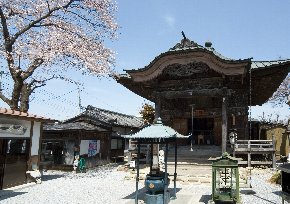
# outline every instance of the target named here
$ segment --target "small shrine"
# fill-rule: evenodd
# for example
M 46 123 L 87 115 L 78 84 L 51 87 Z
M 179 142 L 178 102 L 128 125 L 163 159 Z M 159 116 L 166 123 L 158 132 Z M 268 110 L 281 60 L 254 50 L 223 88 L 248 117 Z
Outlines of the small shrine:
M 147 191 L 145 194 L 145 202 L 148 204 L 166 204 L 170 202 L 170 199 L 176 199 L 176 182 L 177 172 L 176 174 L 177 166 L 177 138 L 188 138 L 188 136 L 184 136 L 180 134 L 170 127 L 163 125 L 161 118 L 158 118 L 155 123 L 146 127 L 142 129 L 138 132 L 132 135 L 123 135 L 123 137 L 127 139 L 131 139 L 137 141 L 137 147 L 138 149 L 137 154 L 136 169 L 137 173 L 136 180 L 135 204 L 137 204 L 139 199 L 138 194 L 139 173 L 140 157 L 140 148 L 141 144 L 150 144 L 151 148 L 150 155 L 150 171 L 147 175 L 145 181 L 145 187 Z M 168 144 L 173 142 L 175 145 L 175 159 L 173 180 L 174 184 L 173 195 L 170 195 L 168 188 L 170 180 L 167 170 Z M 164 151 L 164 164 L 160 164 L 158 157 L 158 147 Z

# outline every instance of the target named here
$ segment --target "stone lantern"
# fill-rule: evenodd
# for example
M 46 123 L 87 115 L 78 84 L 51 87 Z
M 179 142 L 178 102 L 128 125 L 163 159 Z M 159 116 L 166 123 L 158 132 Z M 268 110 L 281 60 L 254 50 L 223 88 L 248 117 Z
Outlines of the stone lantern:
M 235 202 L 233 203 L 239 202 L 239 178 L 238 161 L 242 159 L 238 158 L 232 157 L 226 152 L 220 157 L 215 158 L 211 158 L 208 160 L 212 161 L 212 202 Z
M 136 168 L 137 172 L 136 179 L 135 204 L 138 204 L 138 191 L 139 174 L 140 154 L 140 144 L 151 144 L 151 148 L 150 171 L 146 176 L 145 183 L 146 192 L 144 196 L 145 202 L 147 204 L 166 204 L 170 202 L 170 200 L 176 199 L 176 184 L 177 172 L 176 174 L 177 166 L 177 139 L 182 138 L 186 139 L 189 137 L 180 134 L 170 127 L 163 125 L 161 118 L 158 118 L 154 124 L 145 127 L 138 132 L 132 135 L 123 135 L 122 137 L 135 140 L 138 144 L 137 163 Z M 174 176 L 173 181 L 174 183 L 173 196 L 172 198 L 168 189 L 169 183 L 169 175 L 167 171 L 168 145 L 170 143 L 174 143 L 175 149 Z M 161 165 L 154 158 L 154 152 L 153 148 L 155 144 L 165 145 L 164 153 L 162 153 L 163 160 Z M 162 171 L 163 167 L 160 167 L 164 165 L 164 171 Z

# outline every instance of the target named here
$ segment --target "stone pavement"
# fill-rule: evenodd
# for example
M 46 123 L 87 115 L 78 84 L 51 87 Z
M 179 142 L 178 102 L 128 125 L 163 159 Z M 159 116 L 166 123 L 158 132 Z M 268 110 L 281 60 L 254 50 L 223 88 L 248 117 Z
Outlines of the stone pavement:
M 171 190 L 170 194 L 171 194 L 170 204 L 189 204 L 206 203 L 211 199 L 211 195 L 201 195 L 200 191 L 198 194 L 198 196 L 196 192 L 191 192 L 179 188 L 175 199 L 172 198 L 173 193 L 172 190 L 173 190 L 171 187 L 170 191 Z M 142 189 L 139 191 L 138 198 L 138 204 L 145 204 L 144 200 L 145 194 L 146 189 Z M 135 194 L 131 194 L 131 197 L 128 198 L 123 200 L 122 204 L 135 204 Z M 210 190 L 209 186 L 208 188 L 207 186 L 208 190 Z

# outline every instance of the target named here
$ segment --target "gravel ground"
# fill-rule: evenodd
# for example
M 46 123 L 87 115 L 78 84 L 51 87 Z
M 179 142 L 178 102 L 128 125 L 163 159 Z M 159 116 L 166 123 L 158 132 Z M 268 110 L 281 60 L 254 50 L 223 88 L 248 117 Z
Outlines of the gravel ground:
M 96 169 L 87 171 L 87 173 L 81 173 L 75 174 L 71 172 L 49 171 L 43 173 L 43 180 L 42 184 L 39 184 L 13 191 L 2 192 L 2 196 L 0 193 L 0 204 L 44 204 L 53 204 L 57 203 L 62 204 L 71 203 L 69 204 L 85 203 L 89 203 L 93 204 L 98 203 L 108 203 L 112 204 L 119 203 L 121 199 L 131 194 L 135 189 L 135 182 L 123 180 L 126 174 L 125 172 L 116 171 L 116 167 L 103 167 Z
M 272 184 L 268 181 L 271 177 L 276 171 L 274 169 L 274 171 L 270 169 L 266 169 L 264 170 L 254 170 L 251 178 L 251 182 L 252 189 L 241 189 L 241 193 L 243 204 L 251 203 L 260 204 L 275 204 L 282 203 L 282 198 L 281 200 L 280 194 L 281 190 L 282 190 L 280 185 Z M 289 203 L 285 201 L 285 204 Z
M 0 204 L 43 204 L 53 204 L 57 203 L 64 204 L 68 203 L 73 204 L 82 203 L 103 204 L 119 204 L 124 202 L 124 198 L 132 197 L 135 191 L 135 180 L 125 180 L 126 172 L 118 171 L 116 167 L 104 166 L 97 169 L 87 171 L 87 173 L 81 173 L 75 174 L 71 172 L 51 171 L 44 172 L 42 184 L 33 185 L 28 187 L 11 191 L 12 190 L 6 190 L 0 191 Z M 281 203 L 280 192 L 282 188 L 278 185 L 274 185 L 267 182 L 273 172 L 269 170 L 264 170 L 262 171 L 253 172 L 252 180 L 251 182 L 253 191 L 250 189 L 241 189 L 241 193 L 243 204 L 248 204 L 252 203 L 259 204 L 272 204 Z M 193 194 L 196 199 L 194 203 L 206 203 L 211 197 L 211 186 L 201 185 L 193 185 L 181 183 L 177 183 L 178 193 L 188 193 Z M 139 188 L 143 188 L 143 181 L 141 181 Z M 172 187 L 172 181 L 169 187 Z

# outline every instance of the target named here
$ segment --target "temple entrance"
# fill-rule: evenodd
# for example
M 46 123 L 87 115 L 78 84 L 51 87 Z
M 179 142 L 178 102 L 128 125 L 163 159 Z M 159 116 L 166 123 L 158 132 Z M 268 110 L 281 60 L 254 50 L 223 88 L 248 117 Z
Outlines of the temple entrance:
M 194 132 L 193 133 L 192 140 L 192 144 L 203 145 L 213 145 L 214 143 L 214 133 L 213 135 L 214 129 L 214 118 L 193 118 L 193 122 L 191 118 L 189 119 L 188 120 L 188 133 Z M 191 142 L 190 140 L 189 143 Z

